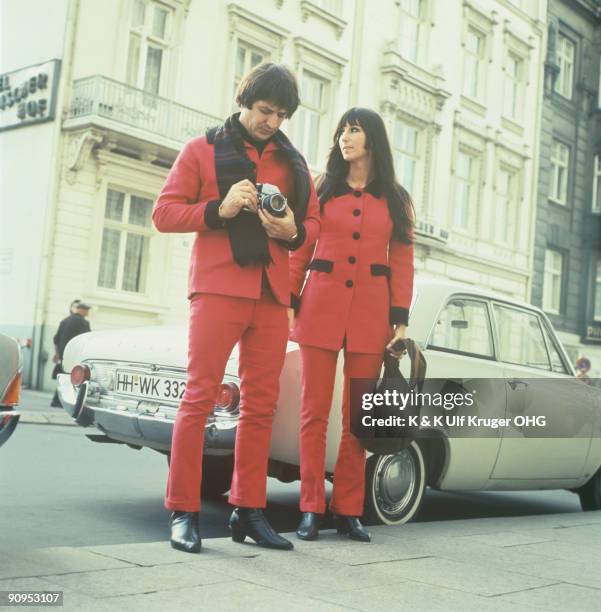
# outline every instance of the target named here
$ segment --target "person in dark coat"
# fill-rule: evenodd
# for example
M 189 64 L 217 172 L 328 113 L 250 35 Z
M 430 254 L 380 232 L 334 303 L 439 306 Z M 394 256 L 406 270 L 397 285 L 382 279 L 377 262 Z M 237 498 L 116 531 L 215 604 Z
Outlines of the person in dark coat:
M 55 354 L 53 358 L 55 365 L 52 375 L 52 379 L 56 379 L 59 373 L 64 373 L 62 366 L 62 362 L 65 348 L 69 341 L 78 335 L 91 331 L 90 324 L 86 319 L 91 308 L 88 304 L 84 303 L 79 300 L 75 300 L 71 303 L 70 310 L 71 314 L 60 322 L 58 329 L 53 339 L 55 347 Z M 61 408 L 62 406 L 59 399 L 57 390 L 55 392 L 50 406 Z

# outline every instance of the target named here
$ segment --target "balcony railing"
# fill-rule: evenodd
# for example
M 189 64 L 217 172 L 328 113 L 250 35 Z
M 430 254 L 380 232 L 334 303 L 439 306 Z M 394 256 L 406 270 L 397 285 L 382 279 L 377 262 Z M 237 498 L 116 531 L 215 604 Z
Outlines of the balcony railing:
M 204 134 L 207 128 L 222 123 L 221 119 L 201 112 L 101 75 L 97 75 L 75 80 L 73 98 L 69 112 L 69 119 L 78 119 L 90 116 L 99 116 L 132 128 L 136 128 L 175 141 L 184 142 L 196 136 Z

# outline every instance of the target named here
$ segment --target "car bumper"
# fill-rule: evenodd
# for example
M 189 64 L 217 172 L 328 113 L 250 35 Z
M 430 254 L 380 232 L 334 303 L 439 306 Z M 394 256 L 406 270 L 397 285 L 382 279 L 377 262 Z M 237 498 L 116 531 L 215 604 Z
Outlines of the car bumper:
M 146 402 L 134 402 L 117 398 L 91 397 L 90 383 L 86 382 L 77 388 L 72 385 L 68 374 L 59 374 L 57 378 L 59 398 L 66 412 L 82 427 L 93 426 L 104 434 L 111 441 L 121 442 L 137 447 L 149 447 L 159 451 L 170 451 L 172 435 L 177 407 L 171 406 L 162 406 Z M 205 426 L 205 454 L 232 454 L 234 447 L 238 417 L 228 415 L 210 415 Z
M 11 408 L 6 410 L 0 406 L 0 447 L 10 438 L 14 431 L 20 418 L 20 414 Z

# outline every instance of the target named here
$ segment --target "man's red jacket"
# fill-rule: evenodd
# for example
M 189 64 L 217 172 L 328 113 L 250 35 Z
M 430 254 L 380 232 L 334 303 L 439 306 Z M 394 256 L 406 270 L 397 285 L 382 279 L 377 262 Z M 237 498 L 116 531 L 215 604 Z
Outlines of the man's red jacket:
M 234 261 L 227 230 L 223 228 L 217 212 L 220 201 L 215 168 L 214 146 L 207 143 L 205 136 L 190 140 L 183 148 L 171 169 L 161 192 L 154 206 L 152 217 L 155 227 L 161 232 L 181 233 L 196 232 L 190 263 L 188 298 L 197 293 L 208 293 L 258 299 L 262 290 L 262 267 L 258 265 L 240 266 Z M 274 142 L 267 143 L 261 156 L 251 144 L 244 141 L 247 155 L 256 168 L 256 182 L 274 184 L 287 198 L 294 193 L 294 173 Z M 270 286 L 277 301 L 283 305 L 289 306 L 291 289 L 289 283 L 288 248 L 268 237 L 268 245 L 272 263 L 265 267 Z M 310 176 L 311 189 L 306 216 L 303 223 L 305 231 L 305 242 L 315 242 L 320 228 L 318 199 Z

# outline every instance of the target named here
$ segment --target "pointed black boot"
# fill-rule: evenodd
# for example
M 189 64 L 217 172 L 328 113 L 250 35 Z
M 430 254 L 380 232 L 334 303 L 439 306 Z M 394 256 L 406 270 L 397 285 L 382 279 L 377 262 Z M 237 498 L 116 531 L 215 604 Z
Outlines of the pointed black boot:
M 338 534 L 343 535 L 347 535 L 351 539 L 363 542 L 371 542 L 371 537 L 369 533 L 361 523 L 358 517 L 352 517 L 339 515 L 335 517 L 335 524 Z
M 184 552 L 195 553 L 199 553 L 201 549 L 201 539 L 199 533 L 198 520 L 199 516 L 199 512 L 190 512 L 176 511 L 171 514 L 170 520 L 171 532 L 171 546 L 176 549 Z
M 319 528 L 322 521 L 323 515 L 312 512 L 304 512 L 300 522 L 296 531 L 296 534 L 299 539 L 311 541 L 317 539 L 319 534 Z
M 261 509 L 253 508 L 235 508 L 230 518 L 229 525 L 232 535 L 232 541 L 242 543 L 247 536 L 254 540 L 258 545 L 263 547 L 281 550 L 289 550 L 293 549 L 293 543 L 276 533 L 266 520 Z

